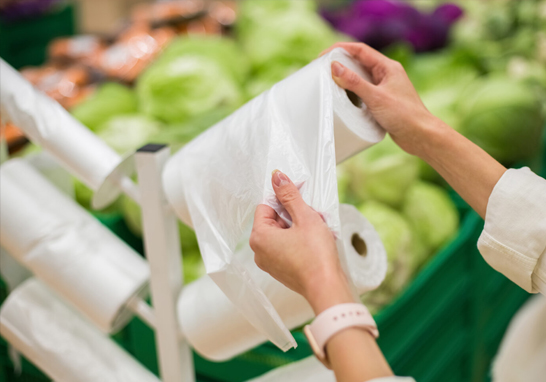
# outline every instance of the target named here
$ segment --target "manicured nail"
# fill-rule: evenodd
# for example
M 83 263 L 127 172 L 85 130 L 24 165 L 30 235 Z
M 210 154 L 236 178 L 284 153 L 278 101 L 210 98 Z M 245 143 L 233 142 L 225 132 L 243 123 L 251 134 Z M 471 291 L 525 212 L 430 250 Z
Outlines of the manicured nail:
M 290 182 L 288 177 L 285 174 L 278 170 L 274 170 L 272 174 L 273 178 L 273 183 L 276 187 L 280 187 L 285 185 L 289 183 Z
M 332 70 L 333 76 L 337 77 L 341 77 L 345 70 L 345 68 L 343 65 L 336 61 L 334 61 L 331 66 Z

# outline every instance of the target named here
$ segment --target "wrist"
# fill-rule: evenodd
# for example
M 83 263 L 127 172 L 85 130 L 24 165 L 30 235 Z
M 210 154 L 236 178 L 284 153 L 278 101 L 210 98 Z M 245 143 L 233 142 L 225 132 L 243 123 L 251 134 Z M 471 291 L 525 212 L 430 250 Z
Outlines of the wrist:
M 430 117 L 423 120 L 419 129 L 420 133 L 416 138 L 419 143 L 417 145 L 415 155 L 428 163 L 434 156 L 434 150 L 438 148 L 438 143 L 446 141 L 446 134 L 456 133 L 452 128 L 440 119 L 431 114 Z
M 311 306 L 316 315 L 331 307 L 339 304 L 355 302 L 347 279 L 341 268 L 325 272 L 310 279 L 305 288 L 305 292 L 304 296 Z

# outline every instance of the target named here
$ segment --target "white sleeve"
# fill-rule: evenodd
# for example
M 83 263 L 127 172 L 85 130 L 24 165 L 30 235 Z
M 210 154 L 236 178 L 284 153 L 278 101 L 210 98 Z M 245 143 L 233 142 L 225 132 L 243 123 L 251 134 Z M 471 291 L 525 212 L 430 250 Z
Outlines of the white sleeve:
M 415 382 L 415 380 L 413 378 L 409 377 L 401 377 L 393 376 L 391 377 L 386 377 L 370 380 L 367 382 Z
M 485 226 L 478 242 L 479 251 L 490 266 L 503 274 L 526 291 L 533 293 L 539 292 L 546 295 L 546 180 L 533 173 L 529 168 L 507 170 L 495 186 L 488 202 L 485 219 Z

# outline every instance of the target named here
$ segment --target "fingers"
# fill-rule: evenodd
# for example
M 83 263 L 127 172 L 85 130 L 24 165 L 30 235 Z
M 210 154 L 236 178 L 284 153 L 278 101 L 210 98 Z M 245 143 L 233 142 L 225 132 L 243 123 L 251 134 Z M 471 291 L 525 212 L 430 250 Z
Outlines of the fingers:
M 278 170 L 274 170 L 272 177 L 272 185 L 278 200 L 288 212 L 296 225 L 302 215 L 308 213 L 309 207 L 302 198 L 297 188 L 289 178 L 285 174 Z
M 280 218 L 274 209 L 269 206 L 263 204 L 259 204 L 256 209 L 254 219 L 254 228 L 262 226 L 268 226 L 278 228 L 288 228 L 287 224 Z
M 363 43 L 340 42 L 335 44 L 321 53 L 320 56 L 324 55 L 334 49 L 339 47 L 344 49 L 350 54 L 357 59 L 364 68 L 371 72 L 375 66 L 382 64 L 387 63 L 389 59 L 378 51 Z
M 369 106 L 373 96 L 377 90 L 376 86 L 370 83 L 348 68 L 336 61 L 334 61 L 331 66 L 333 79 L 342 88 L 353 92 L 357 95 Z

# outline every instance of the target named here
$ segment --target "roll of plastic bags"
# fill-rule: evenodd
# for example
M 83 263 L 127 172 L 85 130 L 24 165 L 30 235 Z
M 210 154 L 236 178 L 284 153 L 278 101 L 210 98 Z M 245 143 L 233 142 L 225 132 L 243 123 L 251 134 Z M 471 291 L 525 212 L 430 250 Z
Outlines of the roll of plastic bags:
M 195 229 L 206 268 L 209 275 L 249 322 L 280 348 L 286 350 L 297 345 L 271 303 L 250 275 L 251 270 L 236 261 L 233 254 L 250 223 L 256 206 L 262 202 L 273 207 L 285 220 L 290 221 L 289 216 L 277 202 L 271 184 L 271 172 L 275 169 L 283 170 L 299 187 L 304 200 L 316 210 L 322 213 L 333 233 L 340 234 L 336 172 L 336 163 L 380 141 L 385 133 L 371 118 L 364 105 L 355 106 L 348 97 L 347 93 L 332 81 L 330 65 L 334 59 L 367 78 L 361 67 L 343 49 L 336 49 L 319 58 L 243 106 L 230 116 L 209 129 L 185 146 L 168 161 L 163 173 L 163 183 L 167 198 L 181 220 Z
M 13 68 L 0 58 L 1 105 L 3 113 L 7 113 L 7 118 L 26 133 L 29 139 L 50 152 L 76 176 L 94 190 L 98 189 L 106 177 L 122 159 L 109 147 L 89 130 L 71 116 L 60 104 L 36 89 Z
M 249 323 L 213 281 L 207 275 L 200 279 L 186 286 L 180 296 L 177 307 L 180 327 L 190 344 L 204 357 L 218 361 L 222 361 L 249 350 L 268 339 Z M 353 206 L 341 204 L 340 208 L 341 224 L 341 239 L 346 256 L 349 273 L 358 293 L 362 294 L 378 287 L 384 279 L 387 268 L 386 252 L 378 234 L 370 223 Z M 236 251 L 233 257 L 249 270 L 250 275 L 271 302 L 287 328 L 292 329 L 300 326 L 314 317 L 313 311 L 305 299 L 300 295 L 289 289 L 266 273 L 254 266 L 254 254 L 247 243 L 242 249 Z
M 69 172 L 59 164 L 57 160 L 49 153 L 45 151 L 41 151 L 25 156 L 23 159 L 29 163 L 33 167 L 59 190 L 66 194 L 71 198 L 74 199 L 74 188 L 73 179 Z
M 31 166 L 21 159 L 13 159 L 0 166 L 0 244 L 17 260 L 90 319 L 105 332 L 114 332 L 123 326 L 132 315 L 126 306 L 130 299 L 146 296 L 149 268 L 145 260 L 75 202 L 56 188 Z
M 0 278 L 5 282 L 7 286 L 9 291 L 13 290 L 19 285 L 29 278 L 32 277 L 32 273 L 13 258 L 4 248 L 0 247 Z
M 118 345 L 68 306 L 49 288 L 36 279 L 30 278 L 10 294 L 0 309 L 0 335 L 56 382 L 160 382 L 158 378 L 140 364 Z
M 314 356 L 310 356 L 301 360 L 275 369 L 259 377 L 246 381 L 249 382 L 337 382 L 333 371 L 326 368 Z M 393 377 L 398 382 L 415 382 L 414 378 L 408 377 Z M 383 377 L 376 380 L 379 381 L 383 380 Z M 389 380 L 394 380 L 390 378 L 386 378 Z
M 313 356 L 310 356 L 301 360 L 275 369 L 261 376 L 248 381 L 249 382 L 337 382 L 333 371 L 328 369 Z
M 3 119 L 10 121 L 20 128 L 30 140 L 50 153 L 68 170 L 94 191 L 98 191 L 108 178 L 107 187 L 103 191 L 105 195 L 101 196 L 100 207 L 105 206 L 115 199 L 119 192 L 114 190 L 115 186 L 111 183 L 117 181 L 129 191 L 131 196 L 135 196 L 134 186 L 129 180 L 115 174 L 109 178 L 122 159 L 116 152 L 73 117 L 58 103 L 43 93 L 37 90 L 13 68 L 0 58 L 0 101 Z

